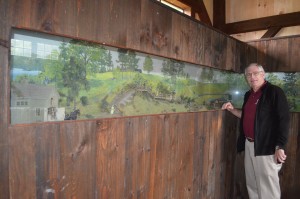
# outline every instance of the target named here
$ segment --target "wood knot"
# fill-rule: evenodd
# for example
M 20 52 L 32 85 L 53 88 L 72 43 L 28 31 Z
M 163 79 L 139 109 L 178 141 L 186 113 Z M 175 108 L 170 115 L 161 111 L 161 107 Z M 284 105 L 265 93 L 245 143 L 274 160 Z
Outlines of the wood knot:
M 46 31 L 51 32 L 53 31 L 52 26 L 52 20 L 48 19 L 50 20 L 46 20 L 42 25 L 42 29 Z
M 75 161 L 77 158 L 82 152 L 87 144 L 88 140 L 86 136 L 85 136 L 81 142 L 79 146 L 74 153 L 71 154 L 72 161 Z
M 159 49 L 160 49 L 165 46 L 167 45 L 167 38 L 163 33 L 159 31 L 160 32 L 156 32 L 153 37 L 153 41 L 152 41 L 154 46 Z

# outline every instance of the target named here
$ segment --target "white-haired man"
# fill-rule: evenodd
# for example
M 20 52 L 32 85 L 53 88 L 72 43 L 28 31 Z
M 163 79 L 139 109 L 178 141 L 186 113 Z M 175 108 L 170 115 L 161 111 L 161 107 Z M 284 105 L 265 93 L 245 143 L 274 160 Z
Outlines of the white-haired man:
M 245 157 L 244 161 L 245 165 L 246 182 L 248 193 L 250 199 L 280 199 L 281 194 L 278 173 L 286 159 L 285 148 L 288 139 L 289 117 L 289 109 L 286 97 L 282 89 L 270 83 L 265 80 L 265 72 L 262 66 L 252 62 L 245 70 L 245 78 L 251 89 L 245 93 L 243 106 L 241 110 L 235 108 L 230 102 L 223 104 L 222 109 L 226 109 L 239 118 L 241 118 L 240 127 L 240 134 L 237 143 L 237 151 L 240 152 L 245 150 Z

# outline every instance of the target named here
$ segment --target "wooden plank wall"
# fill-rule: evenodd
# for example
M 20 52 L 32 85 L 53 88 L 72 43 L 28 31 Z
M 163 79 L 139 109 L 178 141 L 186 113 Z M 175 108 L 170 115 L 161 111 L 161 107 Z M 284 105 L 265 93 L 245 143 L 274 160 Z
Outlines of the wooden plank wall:
M 251 57 L 257 57 L 257 62 L 262 64 L 265 67 L 266 71 L 273 72 L 300 72 L 300 65 L 299 67 L 300 59 L 299 53 L 300 51 L 300 35 L 294 36 L 284 37 L 269 39 L 260 40 L 248 42 L 248 44 L 252 46 L 257 49 L 256 54 Z
M 132 49 L 156 55 L 177 59 L 188 62 L 227 70 L 238 71 L 240 66 L 248 63 L 241 62 L 231 62 L 237 57 L 245 57 L 244 50 L 251 47 L 244 43 L 229 37 L 222 33 L 211 29 L 197 21 L 194 21 L 185 16 L 175 12 L 156 2 L 157 1 L 145 0 L 140 1 L 132 0 L 101 0 L 79 1 L 68 0 L 64 1 L 55 0 L 51 1 L 29 0 L 22 1 L 5 1 L 1 2 L 1 11 L 2 15 L 1 25 L 2 29 L 0 37 L 3 42 L 9 42 L 11 26 L 31 29 L 59 35 L 63 35 L 74 38 L 79 38 L 124 48 Z
M 298 0 L 250 0 L 252 1 L 246 0 L 238 0 L 240 1 L 232 0 L 226 0 L 226 23 L 231 23 L 239 21 L 271 16 L 275 15 L 284 14 L 295 12 L 300 12 L 300 1 Z M 248 41 L 258 39 L 262 37 L 267 30 L 262 30 L 258 31 L 255 31 L 244 33 L 233 34 L 232 36 L 242 41 Z M 281 29 L 276 35 L 276 37 L 280 37 L 290 35 L 300 35 L 300 26 L 293 26 L 291 27 L 286 27 Z
M 231 198 L 245 195 L 242 173 L 239 163 L 242 158 L 235 155 L 235 143 L 237 120 L 232 116 L 222 111 L 146 116 L 112 119 L 103 119 L 88 121 L 63 122 L 13 126 L 9 125 L 9 48 L 11 27 L 20 27 L 103 43 L 136 50 L 217 68 L 236 71 L 256 58 L 256 52 L 254 48 L 217 32 L 199 23 L 192 21 L 149 0 L 101 0 L 79 1 L 68 0 L 62 1 L 32 0 L 12 1 L 0 1 L 0 150 L 0 199 L 17 198 L 148 198 Z M 299 173 L 299 142 L 292 141 L 291 149 L 295 162 L 286 163 L 294 170 L 284 171 L 289 174 L 283 176 L 286 182 L 293 184 L 282 188 L 288 197 L 298 193 L 299 182 L 292 176 Z M 294 133 L 294 139 L 299 140 L 299 115 L 295 114 L 291 129 Z
M 227 117 L 226 125 L 222 119 L 224 112 L 219 111 L 194 113 L 157 115 L 92 121 L 84 121 L 50 124 L 42 124 L 14 127 L 10 129 L 9 181 L 11 198 L 64 198 L 100 198 L 104 199 L 119 198 L 139 198 L 143 199 L 176 198 L 232 198 L 233 190 L 233 182 L 232 178 L 234 170 L 235 147 L 232 143 L 236 136 L 235 132 L 237 127 L 236 119 L 232 116 Z

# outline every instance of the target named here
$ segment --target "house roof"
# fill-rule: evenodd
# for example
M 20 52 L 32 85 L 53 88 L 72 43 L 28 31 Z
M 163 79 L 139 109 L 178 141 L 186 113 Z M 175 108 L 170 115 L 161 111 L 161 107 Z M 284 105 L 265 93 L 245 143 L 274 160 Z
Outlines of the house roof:
M 50 99 L 51 97 L 55 97 L 59 96 L 59 95 L 55 87 L 53 86 L 45 85 L 27 84 L 29 83 L 24 84 L 18 83 L 13 83 L 11 86 L 11 97 L 14 98 L 21 97 L 25 98 L 40 99 Z

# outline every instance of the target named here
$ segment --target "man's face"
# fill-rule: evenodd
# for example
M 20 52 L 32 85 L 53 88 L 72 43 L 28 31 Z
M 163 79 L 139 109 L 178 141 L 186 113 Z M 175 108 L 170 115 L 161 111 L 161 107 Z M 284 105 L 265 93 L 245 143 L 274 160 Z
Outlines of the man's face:
M 246 70 L 245 76 L 248 83 L 251 88 L 255 91 L 256 91 L 264 84 L 265 80 L 265 74 L 262 70 L 261 72 L 257 66 L 258 65 L 250 65 Z

